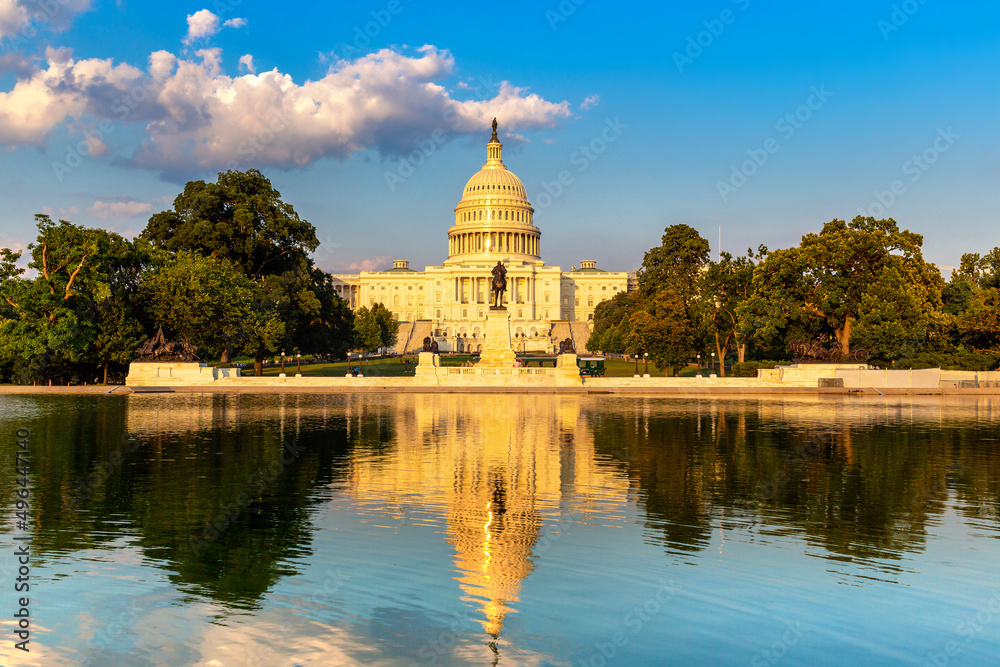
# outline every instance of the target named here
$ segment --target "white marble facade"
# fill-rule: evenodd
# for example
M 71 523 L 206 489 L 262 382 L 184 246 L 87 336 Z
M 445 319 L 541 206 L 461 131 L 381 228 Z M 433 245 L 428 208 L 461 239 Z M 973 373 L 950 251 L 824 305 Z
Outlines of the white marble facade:
M 490 298 L 489 283 L 493 267 L 501 260 L 507 270 L 508 289 L 505 302 L 511 317 L 512 342 L 516 352 L 552 352 L 551 335 L 557 322 L 569 322 L 575 333 L 591 326 L 596 305 L 628 289 L 628 275 L 624 272 L 609 272 L 598 269 L 595 261 L 584 261 L 566 273 L 559 266 L 546 266 L 542 258 L 542 233 L 533 220 L 535 211 L 526 197 L 524 185 L 501 161 L 502 146 L 495 133 L 487 146 L 488 162 L 467 182 L 455 211 L 454 225 L 448 230 L 448 257 L 442 266 L 428 266 L 422 272 L 410 269 L 407 261 L 395 260 L 391 270 L 334 275 L 337 291 L 356 309 L 382 302 L 400 322 L 424 322 L 426 330 L 438 340 L 441 351 L 477 351 L 484 333 Z

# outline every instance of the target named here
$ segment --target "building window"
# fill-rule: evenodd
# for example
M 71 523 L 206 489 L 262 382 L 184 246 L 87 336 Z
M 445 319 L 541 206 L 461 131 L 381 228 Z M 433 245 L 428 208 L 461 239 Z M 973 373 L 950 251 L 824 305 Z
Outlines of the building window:
M 602 285 L 602 291 L 606 291 L 607 290 L 607 286 L 606 285 Z
M 575 297 L 574 301 L 574 305 L 578 307 L 580 305 L 579 298 L 580 297 Z M 564 303 L 564 305 L 568 305 L 568 303 Z M 564 300 L 568 302 L 568 299 Z
M 436 312 L 436 318 L 440 319 L 441 317 L 441 311 L 439 308 Z

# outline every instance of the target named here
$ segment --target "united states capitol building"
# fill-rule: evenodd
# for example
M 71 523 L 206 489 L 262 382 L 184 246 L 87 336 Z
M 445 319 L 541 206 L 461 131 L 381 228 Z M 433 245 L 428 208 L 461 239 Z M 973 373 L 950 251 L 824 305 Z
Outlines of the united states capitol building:
M 542 231 L 534 222 L 534 209 L 528 201 L 523 183 L 502 162 L 502 147 L 495 129 L 487 148 L 487 162 L 468 182 L 454 211 L 454 224 L 448 231 L 448 258 L 441 266 L 427 266 L 422 272 L 410 268 L 407 260 L 396 260 L 390 270 L 334 275 L 336 290 L 354 309 L 382 302 L 400 322 L 397 352 L 419 350 L 425 337 L 434 337 L 441 351 L 481 352 L 486 315 L 490 305 L 490 277 L 498 260 L 506 266 L 508 283 L 505 301 L 510 317 L 510 333 L 515 352 L 552 353 L 565 338 L 572 338 L 578 351 L 583 351 L 593 325 L 594 312 L 598 304 L 628 289 L 628 273 L 599 270 L 595 261 L 583 261 L 566 273 L 559 266 L 546 266 L 542 258 Z

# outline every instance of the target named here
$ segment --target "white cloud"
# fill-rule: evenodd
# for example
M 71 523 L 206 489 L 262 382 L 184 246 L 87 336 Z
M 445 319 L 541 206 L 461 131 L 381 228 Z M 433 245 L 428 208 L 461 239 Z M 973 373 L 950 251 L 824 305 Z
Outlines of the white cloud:
M 133 201 L 123 201 L 111 202 L 97 201 L 86 211 L 90 217 L 103 220 L 123 218 L 128 218 L 151 213 L 156 209 L 152 204 Z
M 354 273 L 364 271 L 377 271 L 384 270 L 390 265 L 392 260 L 390 256 L 380 256 L 344 264 L 332 264 L 330 271 L 341 273 Z
M 90 59 L 75 61 L 68 50 L 49 48 L 46 53 L 48 68 L 35 69 L 25 76 L 19 77 L 11 92 L 0 92 L 0 145 L 32 144 L 42 145 L 50 132 L 70 118 L 76 119 L 95 109 L 95 102 L 110 91 L 122 91 L 143 76 L 140 70 L 125 64 L 114 66 L 111 60 Z
M 597 94 L 595 94 L 585 98 L 581 104 L 581 110 L 587 110 L 600 104 L 600 96 Z
M 517 139 L 525 131 L 555 127 L 571 114 L 568 102 L 552 102 L 507 82 L 501 82 L 493 100 L 459 101 L 440 83 L 452 76 L 455 66 L 451 53 L 426 45 L 410 56 L 388 48 L 352 61 L 337 61 L 321 79 L 299 83 L 277 70 L 232 77 L 222 71 L 220 49 L 204 49 L 188 60 L 163 51 L 151 54 L 146 73 L 126 64 L 115 65 L 112 60 L 74 60 L 69 50 L 49 50 L 47 67 L 38 67 L 19 79 L 10 93 L 0 93 L 0 145 L 44 144 L 48 134 L 60 126 L 91 127 L 101 119 L 144 126 L 146 137 L 130 159 L 132 165 L 175 173 L 221 169 L 234 165 L 301 167 L 328 156 L 342 159 L 371 148 L 386 157 L 410 153 L 417 141 L 426 141 L 438 133 L 446 140 L 461 134 L 483 134 L 496 116 L 506 137 Z M 251 61 L 240 59 L 245 68 Z
M 56 210 L 51 207 L 43 206 L 42 211 L 43 214 L 60 219 L 71 219 L 81 212 L 80 208 L 76 206 L 72 206 L 68 208 L 60 208 Z
M 213 36 L 219 32 L 222 27 L 240 28 L 248 25 L 245 18 L 232 18 L 220 24 L 220 17 L 206 8 L 187 16 L 188 31 L 183 41 L 185 45 L 190 45 L 196 41 Z
M 187 16 L 188 30 L 187 34 L 183 41 L 186 44 L 190 44 L 194 41 L 214 35 L 220 30 L 220 18 L 208 9 L 202 9 L 195 13 Z
M 246 71 L 253 75 L 257 73 L 256 67 L 253 60 L 253 55 L 247 54 L 241 57 L 239 61 L 241 71 Z
M 33 0 L 0 0 L 0 38 L 5 38 L 13 36 L 31 22 L 37 27 L 47 25 L 56 30 L 63 30 L 68 26 L 74 16 L 91 8 L 92 0 L 53 0 L 47 3 L 40 3 Z
M 29 15 L 27 7 L 25 7 L 21 0 L 0 0 L 0 37 L 5 37 L 14 34 L 29 22 Z

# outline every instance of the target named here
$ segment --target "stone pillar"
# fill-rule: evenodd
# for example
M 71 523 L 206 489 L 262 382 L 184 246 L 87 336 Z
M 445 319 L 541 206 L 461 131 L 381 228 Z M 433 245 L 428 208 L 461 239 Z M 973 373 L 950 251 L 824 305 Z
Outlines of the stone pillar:
M 430 384 L 434 385 L 438 384 L 438 380 L 437 373 L 440 366 L 440 356 L 431 352 L 420 352 L 418 358 L 418 364 L 415 370 L 414 376 L 418 383 L 422 385 Z
M 487 313 L 487 320 L 485 330 L 485 339 L 482 352 L 477 366 L 484 367 L 503 367 L 508 368 L 513 367 L 516 357 L 511 345 L 510 316 L 506 309 L 496 310 L 491 308 Z

